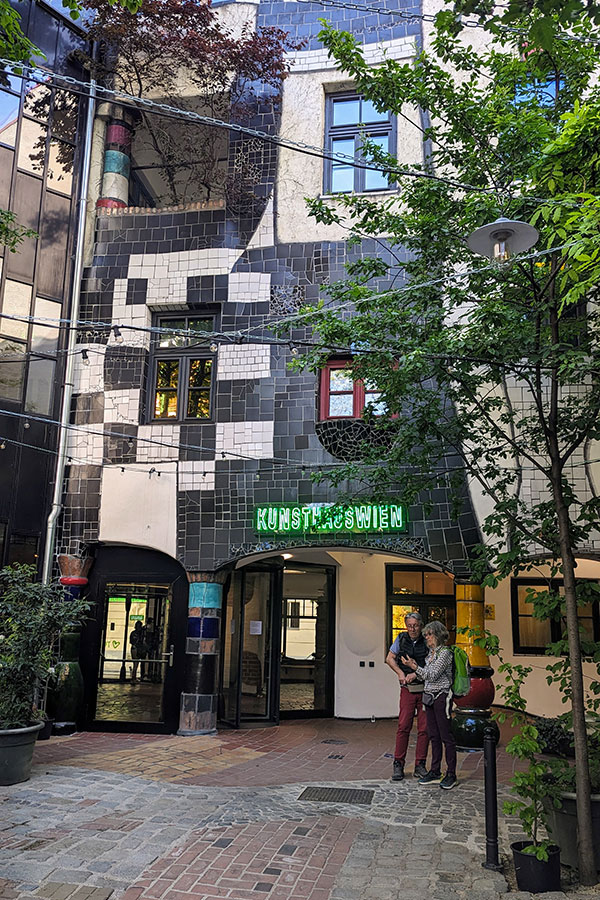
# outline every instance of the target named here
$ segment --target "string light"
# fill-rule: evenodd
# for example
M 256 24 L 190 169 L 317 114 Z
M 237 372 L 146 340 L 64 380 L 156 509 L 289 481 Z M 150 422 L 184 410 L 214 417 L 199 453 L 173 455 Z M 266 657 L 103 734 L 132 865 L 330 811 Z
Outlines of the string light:
M 88 351 L 85 348 L 81 350 L 81 352 L 82 362 L 84 366 L 89 367 L 90 363 Z
M 214 342 L 210 344 L 210 348 L 209 348 L 212 353 L 216 353 L 218 350 L 218 345 Z
M 31 426 L 29 421 L 28 420 L 25 420 L 24 424 L 23 422 L 23 428 L 26 429 L 30 429 Z
M 425 288 L 443 286 L 452 281 L 459 281 L 471 276 L 484 274 L 487 272 L 498 273 L 497 264 L 490 264 L 446 275 L 442 277 L 420 282 L 410 282 L 402 287 L 376 294 L 378 299 L 393 298 L 402 295 L 414 293 Z M 268 325 L 258 324 L 233 332 L 207 332 L 206 337 L 214 336 L 241 344 L 245 341 L 267 345 L 290 346 L 289 339 L 279 339 L 253 334 L 257 329 L 270 327 Z M 101 330 L 114 327 L 112 323 L 88 320 L 56 319 L 3 313 L 3 318 L 30 323 L 45 324 L 67 324 L 82 330 L 91 329 Z M 374 346 L 328 347 L 307 339 L 294 343 L 307 347 L 316 347 L 333 352 L 347 352 L 357 355 L 389 351 L 397 352 L 397 348 L 386 346 Z M 307 319 L 312 320 L 331 313 L 332 308 L 322 307 L 274 320 L 271 324 L 275 325 L 279 328 L 283 326 L 294 326 Z M 551 248 L 513 257 L 503 268 L 504 272 L 512 265 L 558 253 L 576 246 L 578 242 L 574 241 Z M 157 334 L 172 334 L 173 330 L 154 326 L 142 326 L 126 325 L 122 323 L 118 327 L 144 333 Z M 372 296 L 336 305 L 335 311 L 349 310 L 353 307 L 372 301 Z M 182 329 L 177 332 L 186 337 L 197 337 L 197 333 L 189 329 Z M 84 349 L 74 351 L 80 352 L 84 360 L 88 352 Z M 103 352 L 89 348 L 89 352 Z M 502 365 L 501 361 L 495 361 L 494 365 Z
M 0 450 L 5 450 L 6 448 L 6 442 L 7 441 L 3 440 L 0 443 Z
M 112 330 L 113 330 L 114 335 L 116 343 L 122 344 L 124 339 L 120 329 L 118 325 L 114 325 Z

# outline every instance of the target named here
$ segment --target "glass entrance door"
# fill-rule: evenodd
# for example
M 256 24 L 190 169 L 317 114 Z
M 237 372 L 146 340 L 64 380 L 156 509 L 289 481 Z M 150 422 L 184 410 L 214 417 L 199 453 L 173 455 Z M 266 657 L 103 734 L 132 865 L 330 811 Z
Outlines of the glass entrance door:
M 281 584 L 280 571 L 274 568 L 264 569 L 247 567 L 234 573 L 228 594 L 225 613 L 221 705 L 221 719 L 237 728 L 243 722 L 261 720 L 277 722 L 279 717 L 278 696 L 278 642 L 274 646 L 274 635 L 278 635 Z
M 333 648 L 334 568 L 298 565 L 284 569 L 281 633 L 280 696 L 280 711 L 282 715 L 294 716 L 309 715 L 333 715 Z
M 170 692 L 174 657 L 174 645 L 170 642 L 171 590 L 167 585 L 120 583 L 108 583 L 105 589 L 104 617 L 99 661 L 98 680 L 94 718 L 95 722 L 125 722 L 155 724 L 165 724 L 165 695 Z

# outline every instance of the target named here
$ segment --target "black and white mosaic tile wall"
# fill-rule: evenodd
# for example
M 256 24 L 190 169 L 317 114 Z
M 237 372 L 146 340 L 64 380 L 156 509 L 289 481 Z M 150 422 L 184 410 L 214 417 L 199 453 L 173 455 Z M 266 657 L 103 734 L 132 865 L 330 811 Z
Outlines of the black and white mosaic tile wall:
M 255 175 L 254 207 L 241 210 L 220 205 L 161 212 L 107 211 L 98 218 L 93 264 L 84 273 L 81 319 L 117 324 L 122 333 L 92 327 L 80 335 L 80 349 L 87 351 L 87 366 L 78 356 L 73 414 L 69 451 L 71 458 L 58 552 L 76 554 L 94 540 L 119 541 L 126 530 L 129 543 L 161 549 L 176 557 L 189 572 L 209 572 L 240 555 L 282 545 L 256 536 L 252 524 L 254 506 L 265 503 L 335 501 L 336 493 L 327 485 L 314 485 L 308 476 L 312 467 L 334 462 L 341 445 L 350 447 L 357 437 L 317 422 L 317 378 L 312 374 L 289 371 L 290 348 L 250 339 L 241 343 L 220 342 L 214 355 L 215 375 L 211 421 L 177 423 L 153 419 L 150 399 L 151 341 L 148 329 L 162 313 L 214 311 L 216 329 L 225 333 L 269 323 L 317 299 L 323 287 L 342 276 L 345 263 L 357 255 L 386 252 L 372 240 L 348 249 L 343 241 L 278 242 L 273 196 L 277 157 L 274 145 L 260 151 L 247 138 L 235 138 L 230 145 L 230 168 L 251 153 Z M 399 536 L 344 537 L 334 543 L 397 550 L 442 562 L 461 575 L 469 547 L 479 540 L 475 520 L 467 503 L 457 522 L 452 519 L 447 492 L 441 488 L 431 493 L 427 516 L 420 505 L 410 510 L 410 533 Z M 282 1 L 258 4 L 258 23 L 276 25 L 308 42 L 299 62 L 300 70 L 325 65 L 316 37 L 322 10 Z M 331 12 L 341 27 L 354 29 L 365 44 L 418 41 L 418 23 L 388 17 Z M 264 131 L 277 132 L 278 108 L 271 97 L 258 97 L 253 125 Z M 117 519 L 114 506 L 140 493 L 139 500 L 121 511 L 122 530 L 113 535 L 108 526 Z M 288 540 L 284 544 L 332 544 L 331 535 Z M 400 0 L 398 7 L 408 12 L 415 7 Z M 114 488 L 122 474 L 123 491 Z M 308 336 L 299 328 L 296 339 Z

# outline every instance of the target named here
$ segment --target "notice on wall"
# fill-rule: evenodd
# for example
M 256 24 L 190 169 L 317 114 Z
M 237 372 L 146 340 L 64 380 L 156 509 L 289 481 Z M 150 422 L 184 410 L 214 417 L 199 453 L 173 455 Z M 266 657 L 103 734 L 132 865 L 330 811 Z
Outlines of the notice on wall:
M 495 620 L 495 604 L 485 604 L 484 609 L 485 619 L 490 620 Z
M 250 635 L 262 635 L 262 621 L 255 621 L 251 620 L 249 624 L 249 631 Z

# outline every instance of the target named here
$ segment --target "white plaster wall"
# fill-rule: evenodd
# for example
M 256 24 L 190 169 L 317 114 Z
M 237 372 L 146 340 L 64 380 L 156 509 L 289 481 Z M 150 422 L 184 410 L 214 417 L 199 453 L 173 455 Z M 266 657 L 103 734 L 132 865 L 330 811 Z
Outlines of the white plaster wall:
M 397 715 L 399 698 L 398 679 L 384 662 L 388 651 L 385 579 L 385 563 L 399 564 L 408 561 L 396 556 L 378 554 L 330 551 L 330 555 L 339 563 L 337 574 L 336 624 L 335 698 L 334 716 L 348 718 L 393 717 Z M 365 667 L 361 669 L 359 662 L 365 660 Z M 374 668 L 369 668 L 369 661 L 375 662 Z
M 348 231 L 340 226 L 319 224 L 307 216 L 305 197 L 319 197 L 323 191 L 323 159 L 281 147 L 277 180 L 277 235 L 280 242 L 338 241 L 347 239 Z M 335 69 L 330 61 L 326 64 L 321 58 L 318 66 L 313 69 L 308 64 L 311 53 L 321 54 L 321 50 L 296 54 L 296 65 L 284 83 L 281 126 L 280 133 L 284 137 L 320 148 L 324 146 L 325 108 L 325 94 L 354 87 L 346 74 Z M 422 132 L 401 117 L 397 127 L 397 154 L 399 165 L 422 161 Z M 383 53 L 408 61 L 415 54 L 412 41 L 395 41 L 388 44 L 369 46 L 369 59 L 374 64 L 383 60 Z M 405 113 L 412 122 L 419 123 L 417 110 L 406 108 Z M 395 192 L 382 192 L 376 195 L 387 200 Z M 307 65 L 301 66 L 297 60 L 305 61 Z M 337 200 L 331 199 L 331 205 L 337 205 Z
M 561 697 L 556 686 L 547 684 L 545 667 L 557 658 L 534 655 L 514 654 L 513 649 L 511 604 L 510 593 L 510 579 L 505 579 L 495 590 L 485 589 L 485 606 L 494 605 L 495 620 L 486 619 L 486 628 L 498 636 L 504 659 L 508 662 L 534 667 L 528 678 L 523 691 L 530 712 L 536 715 L 555 716 L 566 711 L 567 706 L 561 702 Z M 600 562 L 579 558 L 577 566 L 577 578 L 600 578 Z M 537 567 L 529 573 L 522 572 L 519 577 L 536 577 L 549 574 L 546 567 Z M 586 665 L 584 669 L 584 684 L 589 684 L 589 678 L 595 674 L 592 666 Z M 502 675 L 495 674 L 494 680 L 497 685 L 502 684 Z M 497 686 L 496 703 L 502 703 Z M 497 662 L 491 661 L 491 665 L 497 669 Z
M 104 466 L 102 475 L 99 538 L 102 542 L 120 543 L 155 549 L 174 557 L 176 556 L 176 521 L 177 465 L 161 463 L 160 475 L 128 466 Z

